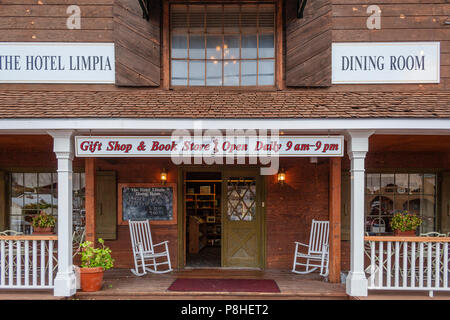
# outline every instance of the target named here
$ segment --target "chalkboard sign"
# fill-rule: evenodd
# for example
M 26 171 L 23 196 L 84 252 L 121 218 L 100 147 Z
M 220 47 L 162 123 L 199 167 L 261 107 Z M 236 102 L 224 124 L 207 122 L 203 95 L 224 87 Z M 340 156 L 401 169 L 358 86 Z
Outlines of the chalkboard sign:
M 118 193 L 119 197 L 119 224 L 127 224 L 127 220 L 149 220 L 155 224 L 176 224 L 176 191 L 175 184 L 119 184 L 119 188 Z

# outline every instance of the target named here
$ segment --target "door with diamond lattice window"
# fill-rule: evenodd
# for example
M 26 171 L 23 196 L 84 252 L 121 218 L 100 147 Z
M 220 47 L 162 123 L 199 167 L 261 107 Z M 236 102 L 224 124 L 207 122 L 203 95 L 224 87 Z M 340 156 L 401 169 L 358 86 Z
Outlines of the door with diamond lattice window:
M 260 176 L 255 172 L 248 171 L 244 172 L 225 172 L 223 178 L 223 207 L 222 266 L 227 267 L 240 267 L 261 268 L 262 264 L 261 257 L 262 246 L 261 237 L 261 207 Z

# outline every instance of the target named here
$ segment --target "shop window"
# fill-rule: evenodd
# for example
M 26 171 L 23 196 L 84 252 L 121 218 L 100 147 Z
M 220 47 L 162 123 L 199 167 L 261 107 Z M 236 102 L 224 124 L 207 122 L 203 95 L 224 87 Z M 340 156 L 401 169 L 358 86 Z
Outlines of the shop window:
M 421 217 L 423 222 L 419 230 L 420 234 L 433 231 L 437 231 L 436 206 L 436 175 L 425 173 L 370 173 L 366 175 L 366 197 L 365 195 L 366 207 L 365 213 L 366 219 L 366 231 L 377 233 L 392 232 L 390 225 L 390 221 L 394 213 L 406 210 Z
M 209 5 L 171 5 L 170 31 L 171 41 L 170 59 L 171 69 L 171 86 L 275 86 L 275 42 L 274 35 L 275 17 L 273 4 L 235 5 Z
M 57 187 L 57 173 L 51 172 L 35 173 L 11 173 L 10 195 L 9 229 L 25 233 L 30 234 L 32 230 L 31 222 L 33 217 L 37 215 L 41 211 L 56 217 L 58 208 L 57 204 L 58 200 Z M 73 173 L 73 224 L 76 226 L 84 224 L 84 211 L 85 206 L 84 202 L 85 186 L 84 173 Z

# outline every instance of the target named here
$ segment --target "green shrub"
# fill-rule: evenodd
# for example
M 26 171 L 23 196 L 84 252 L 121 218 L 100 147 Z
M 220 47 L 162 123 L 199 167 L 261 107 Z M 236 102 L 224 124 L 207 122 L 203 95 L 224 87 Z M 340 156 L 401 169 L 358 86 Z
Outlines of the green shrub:
M 103 238 L 99 238 L 98 241 L 103 247 L 94 248 L 93 243 L 89 241 L 85 241 L 80 245 L 82 249 L 80 253 L 81 255 L 81 268 L 90 268 L 101 267 L 105 270 L 112 268 L 114 260 L 111 256 L 111 249 L 105 246 Z
M 46 214 L 45 212 L 41 211 L 40 214 L 32 219 L 32 226 L 35 227 L 46 228 L 51 227 L 55 227 L 56 223 L 56 219 L 54 216 Z
M 394 214 L 394 215 L 390 223 L 393 230 L 407 231 L 412 230 L 416 230 L 417 227 L 421 225 L 422 221 L 423 220 L 419 217 L 413 214 L 408 213 L 408 211 L 404 211 Z

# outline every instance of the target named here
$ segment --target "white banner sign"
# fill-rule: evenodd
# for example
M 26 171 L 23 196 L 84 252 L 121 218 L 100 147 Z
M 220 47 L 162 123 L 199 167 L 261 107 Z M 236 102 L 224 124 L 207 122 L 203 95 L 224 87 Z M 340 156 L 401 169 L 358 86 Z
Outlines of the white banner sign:
M 292 156 L 296 157 L 307 156 L 334 156 L 343 157 L 344 140 L 343 136 L 286 136 L 274 137 L 266 136 L 262 137 L 256 136 L 220 136 L 214 137 L 210 136 L 190 137 L 151 136 L 133 137 L 127 136 L 109 137 L 76 136 L 75 140 L 77 157 L 196 157 L 232 157 L 278 156 L 287 157 Z
M 332 84 L 361 84 L 384 83 L 440 83 L 440 42 L 417 42 L 371 43 L 332 43 Z
M 41 42 L 26 42 L 22 43 L 12 42 L 0 43 L 0 83 L 106 83 L 115 84 L 115 70 L 114 47 L 114 43 L 63 43 Z

